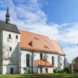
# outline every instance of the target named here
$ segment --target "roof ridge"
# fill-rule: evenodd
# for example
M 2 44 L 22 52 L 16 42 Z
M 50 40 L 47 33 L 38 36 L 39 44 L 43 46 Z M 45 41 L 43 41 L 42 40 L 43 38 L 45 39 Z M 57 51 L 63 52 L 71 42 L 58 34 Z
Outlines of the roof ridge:
M 10 23 L 7 25 L 15 25 L 16 27 L 16 24 Z M 8 23 L 5 22 L 0 20 L 0 22 L 2 22 L 6 24 Z
M 26 32 L 38 35 L 46 37 L 50 38 L 48 36 L 40 34 L 33 32 L 22 29 L 18 29 L 20 32 L 20 30 Z

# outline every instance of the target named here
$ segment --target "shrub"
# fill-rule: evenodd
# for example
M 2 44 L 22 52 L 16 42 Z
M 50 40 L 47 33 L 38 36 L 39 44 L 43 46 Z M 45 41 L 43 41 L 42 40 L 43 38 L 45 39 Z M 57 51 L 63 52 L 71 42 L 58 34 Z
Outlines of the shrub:
M 62 70 L 58 70 L 58 73 L 64 73 L 64 71 Z
M 28 74 L 30 74 L 30 69 L 28 69 Z
M 58 70 L 57 69 L 53 69 L 54 74 L 55 73 L 58 73 Z
M 64 70 L 61 70 L 53 69 L 53 72 L 56 73 L 64 73 Z
M 58 70 L 58 73 L 61 73 L 61 70 Z
M 65 67 L 64 70 L 64 72 L 69 73 L 69 67 Z

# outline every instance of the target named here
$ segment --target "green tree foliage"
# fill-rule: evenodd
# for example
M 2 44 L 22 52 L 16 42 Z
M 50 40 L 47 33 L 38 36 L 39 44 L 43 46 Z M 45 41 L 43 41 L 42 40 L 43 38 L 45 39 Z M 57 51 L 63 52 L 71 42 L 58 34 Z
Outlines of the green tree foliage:
M 58 71 L 55 67 L 55 69 L 53 69 L 53 73 L 58 73 Z
M 28 74 L 30 74 L 31 73 L 29 68 L 28 70 Z
M 64 72 L 69 73 L 69 67 L 65 67 L 64 70 Z

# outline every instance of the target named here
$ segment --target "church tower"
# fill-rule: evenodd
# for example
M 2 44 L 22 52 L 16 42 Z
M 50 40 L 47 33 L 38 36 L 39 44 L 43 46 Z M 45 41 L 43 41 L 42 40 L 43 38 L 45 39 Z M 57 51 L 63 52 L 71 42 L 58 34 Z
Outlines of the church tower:
M 5 16 L 6 16 L 6 23 L 9 24 L 10 23 L 10 19 L 9 8 L 9 3 L 8 1 L 7 8 L 7 12 Z

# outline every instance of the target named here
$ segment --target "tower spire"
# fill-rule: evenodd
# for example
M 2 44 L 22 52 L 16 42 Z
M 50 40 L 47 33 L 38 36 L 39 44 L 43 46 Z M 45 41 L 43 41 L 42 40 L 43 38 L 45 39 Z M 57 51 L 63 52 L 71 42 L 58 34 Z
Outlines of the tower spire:
M 10 19 L 9 8 L 9 2 L 7 2 L 7 8 L 6 19 L 6 23 L 9 24 L 10 23 Z

